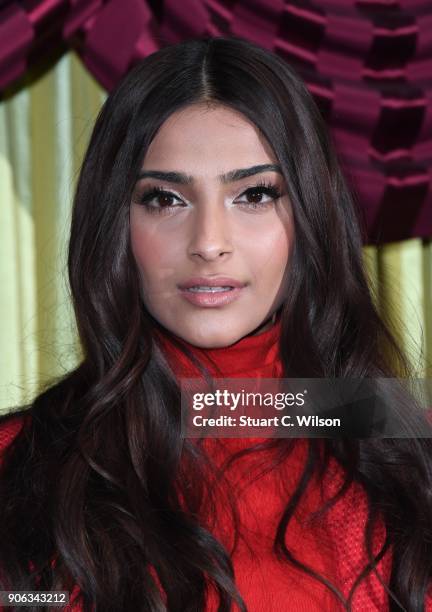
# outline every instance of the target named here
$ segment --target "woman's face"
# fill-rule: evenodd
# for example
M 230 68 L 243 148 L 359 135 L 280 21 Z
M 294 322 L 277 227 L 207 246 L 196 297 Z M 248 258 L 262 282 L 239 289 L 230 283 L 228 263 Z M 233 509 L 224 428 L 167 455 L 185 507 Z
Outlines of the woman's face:
M 259 333 L 271 324 L 270 319 L 282 304 L 288 272 L 288 264 L 294 239 L 293 218 L 284 180 L 275 157 L 267 142 L 252 123 L 236 111 L 221 106 L 193 105 L 171 115 L 161 127 L 151 144 L 143 162 L 141 177 L 136 184 L 130 211 L 131 245 L 140 273 L 143 299 L 147 309 L 157 321 L 177 336 L 198 347 L 211 348 L 228 346 L 252 332 Z M 188 289 L 183 288 L 184 284 L 194 286 Z

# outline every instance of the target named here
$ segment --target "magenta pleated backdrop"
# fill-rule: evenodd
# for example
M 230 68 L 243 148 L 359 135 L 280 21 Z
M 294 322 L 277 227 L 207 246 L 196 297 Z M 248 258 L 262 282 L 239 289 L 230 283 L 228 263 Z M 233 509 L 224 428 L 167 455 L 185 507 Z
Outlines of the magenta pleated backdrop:
M 87 67 L 103 86 L 110 90 L 134 63 L 164 45 L 196 36 L 233 34 L 253 41 L 285 58 L 303 77 L 316 100 L 330 128 L 348 179 L 365 214 L 369 244 L 375 244 L 415 237 L 432 237 L 432 0 L 320 0 L 315 2 L 272 0 L 67 0 L 30 0 L 18 2 L 0 0 L 0 87 L 4 88 L 23 74 L 27 68 L 63 44 L 77 49 Z

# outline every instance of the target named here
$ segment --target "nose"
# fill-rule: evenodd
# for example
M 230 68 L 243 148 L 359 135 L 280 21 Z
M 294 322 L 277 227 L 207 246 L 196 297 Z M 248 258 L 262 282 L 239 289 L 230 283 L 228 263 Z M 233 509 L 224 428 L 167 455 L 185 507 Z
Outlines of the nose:
M 230 237 L 229 224 L 225 208 L 216 202 L 207 203 L 198 210 L 197 209 L 193 220 L 193 224 L 191 238 L 188 248 L 188 255 L 193 258 L 200 257 L 206 261 L 219 260 L 223 255 L 226 259 L 233 249 Z

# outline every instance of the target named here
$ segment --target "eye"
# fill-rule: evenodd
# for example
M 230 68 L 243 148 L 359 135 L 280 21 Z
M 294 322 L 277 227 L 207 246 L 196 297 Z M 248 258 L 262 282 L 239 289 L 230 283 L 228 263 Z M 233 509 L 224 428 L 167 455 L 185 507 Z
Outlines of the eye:
M 235 201 L 253 208 L 267 207 L 282 196 L 279 190 L 275 185 L 269 184 L 259 184 L 245 190 Z
M 178 207 L 180 202 L 180 205 L 184 204 L 180 198 L 173 193 L 158 187 L 154 187 L 144 192 L 139 198 L 139 203 L 145 206 L 149 212 L 159 213 L 171 209 Z

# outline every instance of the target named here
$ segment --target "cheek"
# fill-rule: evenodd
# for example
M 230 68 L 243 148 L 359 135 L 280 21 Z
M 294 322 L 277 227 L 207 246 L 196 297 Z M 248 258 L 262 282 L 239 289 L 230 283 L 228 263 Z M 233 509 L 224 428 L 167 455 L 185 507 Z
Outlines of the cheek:
M 293 240 L 293 233 L 290 228 L 279 227 L 275 232 L 274 230 L 266 234 L 261 234 L 260 239 L 255 241 L 255 243 L 250 245 L 250 261 L 253 262 L 254 271 L 257 278 L 261 276 L 261 281 L 266 285 L 270 287 L 279 282 L 285 274 L 292 250 Z
M 158 233 L 150 231 L 148 227 L 144 228 L 142 224 L 133 221 L 131 217 L 131 226 L 130 230 L 132 251 L 143 281 L 150 283 L 155 280 L 153 277 L 158 270 L 160 271 L 166 256 L 166 248 L 164 248 L 164 242 Z

